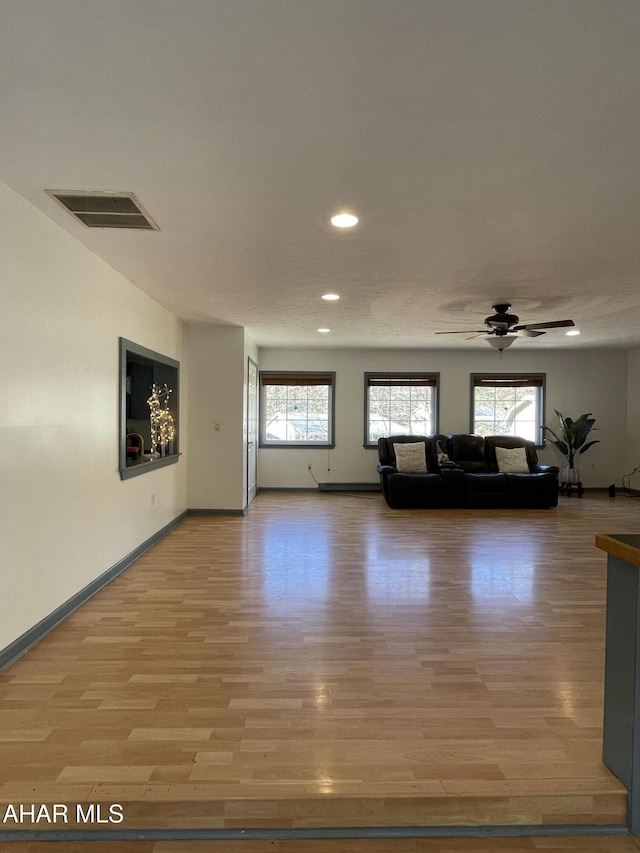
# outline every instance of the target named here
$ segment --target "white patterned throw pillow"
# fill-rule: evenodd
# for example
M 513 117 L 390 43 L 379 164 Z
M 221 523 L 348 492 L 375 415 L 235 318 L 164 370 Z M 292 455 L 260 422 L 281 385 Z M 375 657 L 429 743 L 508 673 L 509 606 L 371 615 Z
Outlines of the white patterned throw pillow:
M 394 443 L 393 446 L 396 459 L 396 466 L 399 473 L 427 473 L 425 446 L 425 442 L 417 442 L 413 443 Z
M 512 449 L 497 447 L 495 449 L 499 472 L 504 473 L 529 473 L 529 468 L 526 455 L 526 451 L 524 447 Z

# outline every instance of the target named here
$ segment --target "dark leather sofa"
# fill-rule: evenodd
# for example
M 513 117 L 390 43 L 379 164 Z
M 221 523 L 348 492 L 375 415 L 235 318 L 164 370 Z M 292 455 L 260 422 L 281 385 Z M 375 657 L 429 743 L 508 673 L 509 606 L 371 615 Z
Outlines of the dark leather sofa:
M 379 463 L 377 469 L 380 475 L 382 490 L 387 503 L 394 508 L 463 507 L 492 508 L 544 508 L 558 506 L 558 467 L 539 464 L 535 444 L 519 437 L 503 436 L 484 437 L 470 434 L 419 436 L 398 435 L 379 439 L 378 444 Z M 398 470 L 394 444 L 417 443 L 424 443 L 425 473 L 404 473 Z M 495 448 L 524 448 L 528 472 L 514 473 L 500 472 Z M 448 455 L 449 461 L 441 464 L 438 460 L 440 450 Z

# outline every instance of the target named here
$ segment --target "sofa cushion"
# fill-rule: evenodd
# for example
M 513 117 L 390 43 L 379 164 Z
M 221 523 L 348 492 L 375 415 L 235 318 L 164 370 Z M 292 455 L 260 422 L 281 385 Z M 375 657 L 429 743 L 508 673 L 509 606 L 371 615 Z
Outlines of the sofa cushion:
M 467 473 L 465 477 L 466 495 L 466 503 L 468 507 L 501 508 L 509 505 L 509 494 L 507 482 L 508 475 L 497 473 Z
M 396 467 L 396 459 L 394 449 L 394 444 L 401 443 L 410 443 L 423 442 L 428 443 L 428 437 L 420 435 L 393 435 L 386 437 L 381 437 L 378 441 L 378 455 L 380 464 Z
M 393 447 L 396 459 L 396 465 L 398 472 L 408 474 L 416 474 L 427 473 L 426 460 L 426 446 L 424 441 L 412 443 L 394 443 Z
M 496 492 L 507 493 L 507 478 L 505 474 L 495 473 L 467 473 L 465 477 L 465 483 L 467 492 L 475 492 L 494 493 Z
M 504 473 L 529 473 L 529 467 L 527 459 L 526 451 L 524 447 L 514 448 L 507 448 L 496 446 L 495 449 L 496 458 L 499 472 Z
M 486 462 L 484 448 L 484 437 L 472 434 L 455 434 L 448 436 L 449 454 L 449 459 L 457 464 L 466 471 L 477 472 L 484 472 L 489 470 Z
M 528 440 L 517 436 L 487 436 L 485 439 L 485 456 L 490 471 L 498 471 L 498 465 L 496 457 L 496 449 L 500 447 L 509 449 L 520 448 L 525 448 L 526 457 L 529 471 L 533 470 L 534 466 L 538 463 L 537 453 L 533 441 Z
M 510 506 L 520 508 L 544 508 L 558 506 L 558 479 L 557 474 L 550 472 L 544 473 L 516 474 L 506 474 L 508 486 Z
M 388 488 L 387 503 L 393 508 L 428 508 L 441 507 L 443 502 L 442 478 L 436 474 L 409 474 L 395 473 L 388 476 Z
M 484 461 L 484 437 L 473 434 L 454 434 L 448 436 L 451 450 L 451 455 L 455 461 L 458 457 L 469 461 Z

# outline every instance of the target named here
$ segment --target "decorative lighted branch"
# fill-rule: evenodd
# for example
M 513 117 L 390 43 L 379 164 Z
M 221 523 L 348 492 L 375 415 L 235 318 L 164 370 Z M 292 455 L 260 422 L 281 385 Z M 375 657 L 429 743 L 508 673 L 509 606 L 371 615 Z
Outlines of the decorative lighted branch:
M 153 451 L 159 446 L 165 445 L 175 437 L 175 428 L 173 418 L 169 408 L 169 398 L 172 391 L 166 384 L 162 387 L 154 383 L 152 387 L 152 394 L 147 401 L 150 410 L 151 443 Z

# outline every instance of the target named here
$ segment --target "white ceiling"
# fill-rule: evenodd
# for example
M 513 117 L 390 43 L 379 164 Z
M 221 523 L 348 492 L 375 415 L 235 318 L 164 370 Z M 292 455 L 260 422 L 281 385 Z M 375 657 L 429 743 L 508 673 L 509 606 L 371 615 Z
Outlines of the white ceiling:
M 583 335 L 568 339 L 562 329 L 519 341 L 517 347 L 640 346 L 640 2 L 634 0 L 39 0 L 2 0 L 0 7 L 0 178 L 142 289 L 183 319 L 246 326 L 260 346 L 487 347 L 482 339 L 434 335 L 435 331 L 480 328 L 495 302 L 510 302 L 523 323 L 572 318 Z M 158 232 L 88 230 L 45 194 L 45 189 L 134 191 L 162 229 Z M 340 234 L 327 223 L 330 215 L 346 205 L 362 219 L 354 231 Z M 330 289 L 343 296 L 329 305 L 318 298 Z

